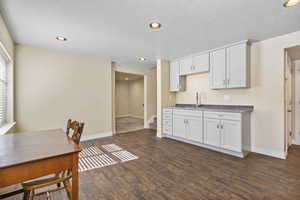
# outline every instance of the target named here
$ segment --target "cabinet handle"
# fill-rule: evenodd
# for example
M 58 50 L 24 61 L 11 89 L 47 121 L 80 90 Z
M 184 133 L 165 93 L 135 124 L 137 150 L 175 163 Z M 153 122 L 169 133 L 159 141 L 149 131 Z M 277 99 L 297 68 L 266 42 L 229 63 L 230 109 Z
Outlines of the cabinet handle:
M 219 123 L 217 126 L 217 129 L 219 129 Z
M 221 125 L 220 128 L 223 129 L 223 125 Z
M 230 79 L 228 79 L 227 82 L 228 86 L 230 82 Z

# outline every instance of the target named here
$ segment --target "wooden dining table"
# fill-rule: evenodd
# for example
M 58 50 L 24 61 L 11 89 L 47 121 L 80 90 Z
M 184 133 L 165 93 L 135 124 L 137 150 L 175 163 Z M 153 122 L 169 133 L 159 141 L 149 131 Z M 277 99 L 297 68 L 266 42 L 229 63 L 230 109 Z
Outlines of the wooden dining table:
M 79 153 L 82 148 L 71 140 L 62 129 L 54 129 L 52 130 L 47 130 L 31 132 L 13 133 L 0 136 L 0 188 L 20 183 L 40 177 L 60 172 L 68 169 L 72 170 L 72 194 L 71 196 L 72 200 L 78 200 L 78 192 L 79 188 L 78 181 L 78 163 Z

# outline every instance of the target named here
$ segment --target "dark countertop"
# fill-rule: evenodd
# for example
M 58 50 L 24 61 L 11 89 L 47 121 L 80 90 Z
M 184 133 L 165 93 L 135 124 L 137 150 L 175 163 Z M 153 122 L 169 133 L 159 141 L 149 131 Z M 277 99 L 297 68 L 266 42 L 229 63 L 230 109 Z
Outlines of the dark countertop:
M 194 110 L 212 111 L 221 112 L 233 112 L 240 113 L 247 112 L 251 112 L 254 110 L 254 106 L 248 105 L 217 105 L 203 104 L 197 107 L 196 106 L 195 104 L 176 104 L 175 106 L 165 107 L 168 108 L 175 109 Z

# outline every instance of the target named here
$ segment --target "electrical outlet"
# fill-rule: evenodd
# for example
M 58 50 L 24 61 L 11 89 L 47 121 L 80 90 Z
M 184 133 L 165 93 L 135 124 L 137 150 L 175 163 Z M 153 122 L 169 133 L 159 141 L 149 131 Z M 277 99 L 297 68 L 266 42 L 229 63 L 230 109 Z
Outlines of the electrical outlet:
M 230 101 L 231 99 L 232 98 L 228 95 L 224 95 L 224 101 Z

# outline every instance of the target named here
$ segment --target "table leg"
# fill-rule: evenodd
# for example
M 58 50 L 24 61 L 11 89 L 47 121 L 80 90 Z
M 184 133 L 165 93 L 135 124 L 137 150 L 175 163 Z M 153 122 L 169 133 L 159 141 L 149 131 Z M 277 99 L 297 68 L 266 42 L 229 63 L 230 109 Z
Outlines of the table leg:
M 78 170 L 78 153 L 77 153 L 73 155 L 73 159 L 72 176 L 72 200 L 78 200 L 79 192 Z

